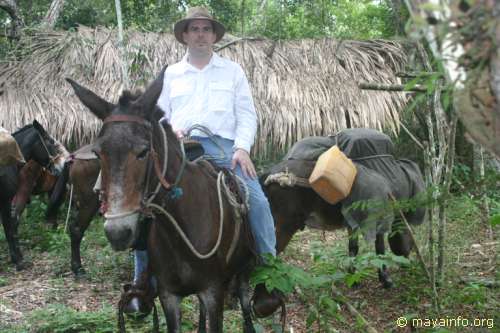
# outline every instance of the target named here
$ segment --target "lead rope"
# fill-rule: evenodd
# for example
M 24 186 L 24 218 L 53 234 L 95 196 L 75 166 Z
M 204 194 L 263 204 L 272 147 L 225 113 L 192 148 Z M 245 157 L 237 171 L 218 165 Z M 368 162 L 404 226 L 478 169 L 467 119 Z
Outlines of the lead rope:
M 161 188 L 161 180 L 158 184 L 152 196 L 146 201 L 145 206 L 147 208 L 154 208 L 167 217 L 188 247 L 197 258 L 202 259 L 206 259 L 212 256 L 219 248 L 222 236 L 223 226 L 223 210 L 222 189 L 223 187 L 226 192 L 229 203 L 237 210 L 244 211 L 243 205 L 240 205 L 232 195 L 230 191 L 225 184 L 225 177 L 223 172 L 219 172 L 217 180 L 217 189 L 220 212 L 219 231 L 217 241 L 213 248 L 206 254 L 202 254 L 196 250 L 173 216 L 162 207 L 152 202 Z M 166 132 L 160 124 L 160 130 L 162 135 L 164 152 L 164 158 L 162 172 L 162 176 L 165 174 L 167 166 L 168 146 Z M 229 261 L 235 246 L 240 230 L 240 225 L 238 224 L 230 249 L 226 257 L 226 261 Z M 245 205 L 249 208 L 248 197 L 249 189 L 240 177 L 236 176 L 237 180 L 242 184 L 245 194 Z M 176 178 L 174 185 L 178 183 L 179 180 L 186 162 L 184 146 L 181 141 L 181 149 L 183 156 L 183 162 L 181 166 L 181 171 Z M 206 131 L 207 135 L 211 133 L 208 129 L 200 125 L 194 125 L 189 130 L 197 129 L 202 131 Z
M 206 259 L 212 256 L 219 248 L 222 236 L 223 224 L 223 206 L 221 186 L 221 182 L 223 177 L 222 172 L 220 172 L 217 179 L 217 185 L 220 214 L 219 228 L 218 237 L 216 243 L 212 249 L 206 254 L 202 254 L 195 249 L 193 245 L 190 241 L 173 216 L 169 213 L 162 207 L 158 205 L 153 203 L 149 203 L 148 206 L 157 210 L 167 217 L 181 237 L 185 243 L 195 256 L 200 259 Z
M 159 126 L 162 136 L 162 141 L 164 153 L 164 157 L 162 169 L 162 175 L 165 175 L 167 167 L 168 157 L 168 152 L 167 137 L 165 131 L 163 127 L 160 122 Z M 159 181 L 155 189 L 149 199 L 145 202 L 145 206 L 148 207 L 152 202 L 155 198 L 159 191 L 162 185 L 161 186 L 161 181 Z
M 65 223 L 65 227 L 64 231 L 65 233 L 67 232 L 67 228 L 70 214 L 71 207 L 73 194 L 73 184 L 71 184 L 70 189 L 70 195 L 68 207 Z

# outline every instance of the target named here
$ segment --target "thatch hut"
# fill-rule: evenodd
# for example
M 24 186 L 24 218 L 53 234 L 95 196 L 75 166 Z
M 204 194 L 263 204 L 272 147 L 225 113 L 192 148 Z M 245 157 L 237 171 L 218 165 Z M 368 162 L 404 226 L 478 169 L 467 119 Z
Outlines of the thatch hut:
M 271 150 L 280 151 L 299 139 L 307 136 L 332 134 L 346 127 L 371 127 L 395 133 L 399 130 L 399 114 L 406 101 L 404 93 L 359 90 L 358 81 L 368 81 L 391 84 L 400 82 L 395 74 L 405 66 L 406 58 L 402 45 L 391 41 L 341 41 L 329 39 L 273 42 L 269 40 L 235 40 L 222 40 L 220 54 L 241 63 L 249 78 L 260 120 L 259 132 L 254 152 L 266 156 Z M 177 43 L 173 35 L 128 31 L 122 53 L 118 47 L 116 32 L 101 28 L 95 29 L 80 27 L 77 31 L 61 32 L 38 32 L 25 39 L 16 60 L 0 63 L 0 86 L 4 83 L 3 94 L 0 98 L 0 125 L 10 130 L 20 127 L 36 118 L 56 137 L 65 143 L 77 146 L 90 142 L 102 125 L 77 99 L 64 78 L 71 77 L 111 101 L 116 101 L 123 88 L 121 61 L 126 60 L 132 88 L 143 87 L 158 73 L 163 66 L 180 60 L 185 52 L 184 46 Z

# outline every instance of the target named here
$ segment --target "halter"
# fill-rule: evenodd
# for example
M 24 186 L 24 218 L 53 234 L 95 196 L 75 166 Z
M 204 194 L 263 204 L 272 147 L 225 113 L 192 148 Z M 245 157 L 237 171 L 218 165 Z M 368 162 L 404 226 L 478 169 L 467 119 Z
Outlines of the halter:
M 161 125 L 160 128 L 161 132 L 162 130 L 164 157 L 163 163 L 161 167 L 158 155 L 153 146 L 153 139 L 151 134 L 150 143 L 151 143 L 149 152 L 150 160 L 153 166 L 156 175 L 159 181 L 154 191 L 146 199 L 146 195 L 141 201 L 141 208 L 125 212 L 121 212 L 116 214 L 104 214 L 106 219 L 116 219 L 121 218 L 140 212 L 151 215 L 148 209 L 162 186 L 169 192 L 171 198 L 176 198 L 182 195 L 182 190 L 177 186 L 182 176 L 186 162 L 186 158 L 183 146 L 181 142 L 182 160 L 181 169 L 172 185 L 165 178 L 168 161 L 168 146 L 165 133 Z M 105 118 L 103 122 L 105 124 L 115 122 L 131 122 L 139 124 L 146 127 L 148 129 L 152 129 L 152 123 L 148 120 L 142 117 L 133 115 L 112 115 Z M 148 167 L 147 181 L 145 182 L 149 185 L 150 171 L 151 163 Z M 144 193 L 148 193 L 147 189 Z
M 49 160 L 46 166 L 43 166 L 48 169 L 49 167 L 54 165 L 54 161 L 58 159 L 62 154 L 63 153 L 53 156 L 51 153 L 45 143 L 45 141 L 42 136 L 37 129 L 36 132 L 42 144 L 42 145 L 46 152 L 48 156 Z

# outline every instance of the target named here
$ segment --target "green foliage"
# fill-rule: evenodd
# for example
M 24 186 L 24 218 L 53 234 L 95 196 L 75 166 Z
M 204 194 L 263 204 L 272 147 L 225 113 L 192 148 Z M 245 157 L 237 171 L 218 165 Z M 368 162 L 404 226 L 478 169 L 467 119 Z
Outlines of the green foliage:
M 266 263 L 257 267 L 252 273 L 251 277 L 252 285 L 254 285 L 265 283 L 266 288 L 270 293 L 273 289 L 277 289 L 286 294 L 292 293 L 296 285 L 307 287 L 314 285 L 314 279 L 307 273 L 301 269 L 285 263 L 278 257 L 273 257 L 269 255 L 265 257 Z
M 487 300 L 487 287 L 480 285 L 476 283 L 470 283 L 466 286 L 465 286 L 460 294 L 460 302 L 466 304 L 473 304 L 477 306 L 484 304 Z
M 103 307 L 100 311 L 94 312 L 87 312 L 77 311 L 71 308 L 61 304 L 55 304 L 47 307 L 33 311 L 26 320 L 27 324 L 24 328 L 30 332 L 46 333 L 93 332 L 116 332 L 116 313 L 115 309 L 108 305 Z
M 379 255 L 369 252 L 353 257 L 348 256 L 343 249 L 326 249 L 313 243 L 312 253 L 313 265 L 308 272 L 285 263 L 280 258 L 271 258 L 267 264 L 257 268 L 252 276 L 253 283 L 266 283 L 266 286 L 269 291 L 275 288 L 280 290 L 285 293 L 289 293 L 293 291 L 296 286 L 304 289 L 328 287 L 336 283 L 344 283 L 350 287 L 366 278 L 374 275 L 375 270 L 384 267 L 391 268 L 403 266 L 407 266 L 411 263 L 407 258 L 391 254 Z M 351 274 L 347 271 L 354 271 Z
M 7 285 L 11 282 L 8 279 L 0 276 L 0 287 L 2 287 Z
M 493 226 L 497 226 L 500 225 L 500 214 L 499 214 L 492 216 L 490 220 L 490 224 Z
M 313 0 L 309 1 L 299 0 L 268 0 L 263 8 L 260 0 L 185 0 L 178 2 L 153 0 L 121 0 L 123 27 L 151 31 L 171 31 L 174 22 L 185 15 L 186 8 L 202 4 L 212 9 L 214 16 L 222 22 L 231 34 L 246 36 L 263 36 L 274 39 L 289 39 L 330 37 L 356 39 L 385 38 L 394 36 L 394 25 L 389 1 L 376 2 L 369 0 L 354 1 L 350 0 Z M 93 27 L 99 26 L 116 27 L 116 11 L 114 1 L 92 0 L 87 1 L 67 0 L 55 28 L 67 30 L 82 25 Z M 23 2 L 17 1 L 27 27 L 33 27 L 40 23 L 49 7 L 51 0 L 35 0 Z M 0 10 L 0 25 L 5 31 L 9 26 L 10 22 L 6 13 Z
M 330 37 L 354 39 L 382 38 L 392 36 L 394 33 L 390 9 L 386 2 L 375 3 L 368 0 L 359 1 L 345 0 L 330 1 L 324 0 L 305 1 L 299 0 L 268 0 L 265 7 L 260 11 L 259 2 L 249 1 L 247 12 L 251 13 L 251 19 L 245 19 L 245 31 L 238 31 L 244 35 L 259 35 L 274 39 L 289 39 L 312 38 Z

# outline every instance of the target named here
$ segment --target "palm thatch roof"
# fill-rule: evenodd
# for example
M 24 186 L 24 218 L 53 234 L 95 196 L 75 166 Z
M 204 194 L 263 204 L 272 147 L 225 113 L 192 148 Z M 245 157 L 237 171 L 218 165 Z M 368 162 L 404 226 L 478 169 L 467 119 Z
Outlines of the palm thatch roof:
M 282 150 L 299 139 L 307 136 L 332 134 L 348 126 L 378 128 L 397 134 L 399 127 L 399 113 L 407 100 L 403 93 L 360 90 L 357 85 L 361 80 L 388 84 L 400 82 L 394 74 L 405 67 L 406 57 L 402 46 L 396 42 L 376 40 L 370 41 L 341 41 L 329 39 L 277 42 L 266 40 L 240 40 L 222 48 L 218 53 L 241 64 L 249 77 L 260 123 L 255 152 L 259 155 L 266 155 L 272 150 Z M 64 78 L 71 77 L 111 101 L 116 101 L 123 88 L 121 66 L 121 55 L 115 31 L 81 27 L 75 32 L 38 32 L 25 39 L 18 60 L 0 63 L 0 86 L 4 83 L 4 93 L 0 98 L 0 125 L 10 130 L 20 127 L 36 118 L 50 133 L 63 142 L 78 145 L 90 142 L 98 132 L 101 124 L 77 99 Z M 124 58 L 127 62 L 131 88 L 144 87 L 165 65 L 179 61 L 185 53 L 184 46 L 175 41 L 173 35 L 129 31 L 126 36 Z M 221 44 L 228 43 L 226 38 Z

